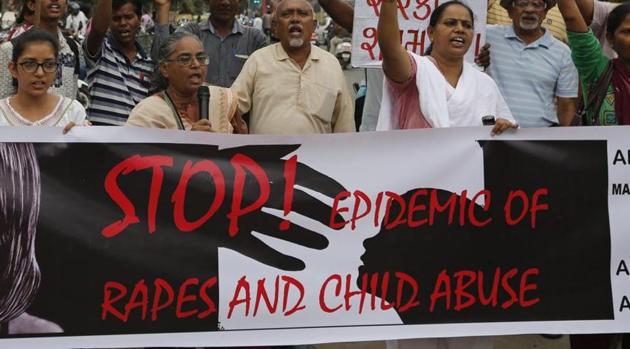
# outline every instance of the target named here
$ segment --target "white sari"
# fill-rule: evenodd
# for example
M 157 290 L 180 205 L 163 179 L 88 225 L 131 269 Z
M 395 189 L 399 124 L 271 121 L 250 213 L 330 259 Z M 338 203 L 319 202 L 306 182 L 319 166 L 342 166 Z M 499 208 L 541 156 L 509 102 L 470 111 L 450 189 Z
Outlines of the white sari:
M 419 94 L 419 102 L 420 108 L 427 122 L 434 128 L 449 127 L 482 126 L 482 116 L 489 115 L 514 121 L 513 117 L 498 88 L 492 78 L 478 70 L 469 63 L 464 62 L 463 70 L 456 87 L 452 87 L 446 80 L 433 62 L 427 56 L 419 56 L 410 52 L 410 56 L 414 59 L 417 67 L 415 81 Z M 392 115 L 394 99 L 385 80 L 384 82 L 383 97 L 376 130 L 389 130 L 396 129 L 398 124 L 398 116 Z

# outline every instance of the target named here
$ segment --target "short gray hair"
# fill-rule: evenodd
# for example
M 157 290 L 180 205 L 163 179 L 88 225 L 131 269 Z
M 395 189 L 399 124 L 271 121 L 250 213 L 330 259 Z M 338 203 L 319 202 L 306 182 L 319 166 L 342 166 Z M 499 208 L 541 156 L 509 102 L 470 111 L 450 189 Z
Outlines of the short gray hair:
M 185 38 L 193 38 L 201 43 L 199 37 L 192 33 L 185 31 L 177 31 L 169 36 L 160 46 L 158 51 L 157 62 L 157 68 L 153 80 L 153 86 L 152 91 L 155 92 L 161 91 L 166 89 L 168 85 L 168 81 L 161 73 L 159 67 L 161 64 L 166 62 L 169 56 L 171 56 L 175 51 L 176 46 L 179 41 Z
M 275 6 L 274 11 L 272 15 L 272 20 L 278 21 L 277 20 L 277 10 L 280 5 L 284 0 L 276 0 L 275 2 L 274 0 Z M 310 1 L 306 0 L 303 0 L 308 6 L 311 11 L 311 12 L 313 15 L 313 20 L 316 20 L 316 14 L 313 6 Z

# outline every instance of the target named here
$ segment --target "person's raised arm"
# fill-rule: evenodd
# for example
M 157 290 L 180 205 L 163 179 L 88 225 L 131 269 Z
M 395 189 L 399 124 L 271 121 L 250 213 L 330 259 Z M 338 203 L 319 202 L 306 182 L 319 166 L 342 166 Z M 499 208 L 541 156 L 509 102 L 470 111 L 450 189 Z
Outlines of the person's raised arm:
M 354 9 L 351 4 L 343 0 L 320 0 L 318 1 L 321 6 L 331 18 L 345 29 L 352 33 L 353 25 Z
M 157 18 L 155 22 L 154 35 L 151 51 L 153 60 L 157 60 L 158 52 L 162 42 L 170 35 L 169 20 L 169 16 L 171 1 L 169 0 L 154 0 L 154 4 L 156 5 L 157 9 Z
M 581 13 L 579 8 L 575 0 L 558 0 L 558 6 L 566 25 L 566 30 L 572 32 L 583 33 L 588 31 L 588 27 L 584 18 Z
M 96 7 L 95 13 L 98 14 L 93 17 L 91 30 L 87 38 L 86 47 L 87 51 L 86 53 L 88 57 L 94 57 L 100 54 L 102 44 L 111 21 L 112 15 L 112 0 L 99 0 Z
M 171 2 L 170 0 L 154 0 L 154 3 L 157 7 L 157 19 L 156 24 L 159 25 L 168 25 L 169 23 L 169 14 L 170 10 Z
M 576 0 L 577 5 L 581 14 L 585 21 L 587 25 L 591 26 L 590 25 L 593 19 L 594 11 L 594 1 L 596 0 Z
M 385 75 L 391 80 L 398 82 L 405 82 L 411 77 L 412 69 L 411 62 L 407 52 L 401 47 L 398 21 L 397 16 L 397 0 L 383 0 L 382 2 L 380 15 L 378 23 L 378 41 L 381 54 L 383 58 L 382 65 Z

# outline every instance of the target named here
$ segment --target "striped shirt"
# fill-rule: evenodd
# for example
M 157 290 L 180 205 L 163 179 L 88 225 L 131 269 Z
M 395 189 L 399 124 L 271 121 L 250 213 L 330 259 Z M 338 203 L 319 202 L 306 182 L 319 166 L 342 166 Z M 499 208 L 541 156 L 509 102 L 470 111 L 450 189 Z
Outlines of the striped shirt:
M 114 125 L 124 125 L 132 109 L 143 99 L 147 97 L 155 65 L 151 59 L 137 42 L 138 52 L 134 60 L 130 62 L 126 56 L 118 49 L 117 42 L 109 35 L 104 41 L 100 51 L 96 56 L 91 56 L 86 47 L 87 39 L 84 43 L 85 58 L 89 68 L 87 76 L 90 93 L 90 105 L 87 113 L 90 121 Z
M 571 52 L 567 45 L 554 38 L 548 30 L 538 40 L 526 45 L 516 34 L 512 26 L 489 25 L 486 29 L 486 41 L 491 44 L 491 54 L 489 72 L 497 84 L 516 120 L 522 127 L 546 127 L 558 122 L 555 101 L 556 97 L 567 98 L 573 98 L 577 96 L 578 84 L 578 74 L 571 58 Z

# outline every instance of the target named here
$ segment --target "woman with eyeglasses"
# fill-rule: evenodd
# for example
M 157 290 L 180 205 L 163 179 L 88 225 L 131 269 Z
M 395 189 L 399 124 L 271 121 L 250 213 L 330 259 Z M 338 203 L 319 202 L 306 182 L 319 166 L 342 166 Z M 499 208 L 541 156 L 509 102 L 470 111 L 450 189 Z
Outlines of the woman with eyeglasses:
M 175 32 L 161 46 L 158 53 L 158 68 L 154 83 L 156 93 L 142 100 L 132 111 L 125 125 L 144 127 L 228 133 L 247 133 L 247 127 L 237 111 L 237 100 L 229 89 L 215 86 L 208 86 L 210 91 L 209 104 L 209 119 L 200 118 L 197 91 L 204 83 L 209 59 L 203 48 L 202 44 L 196 36 L 187 32 Z
M 86 113 L 82 105 L 75 100 L 62 96 L 50 94 L 48 91 L 59 71 L 57 59 L 59 49 L 59 45 L 56 38 L 46 31 L 34 28 L 17 37 L 14 41 L 11 61 L 8 66 L 9 71 L 17 83 L 17 91 L 15 95 L 0 100 L 0 126 L 55 126 L 64 127 L 65 133 L 74 125 L 87 125 Z

